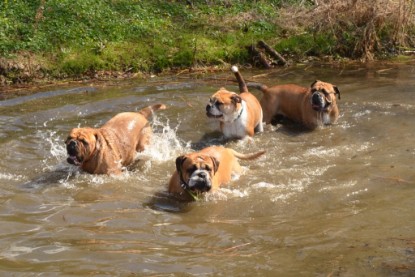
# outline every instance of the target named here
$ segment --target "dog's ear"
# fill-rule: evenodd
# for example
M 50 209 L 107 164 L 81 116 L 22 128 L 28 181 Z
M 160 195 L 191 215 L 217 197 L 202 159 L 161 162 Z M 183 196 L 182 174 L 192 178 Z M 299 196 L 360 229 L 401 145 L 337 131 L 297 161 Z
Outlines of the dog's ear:
M 236 95 L 232 95 L 231 98 L 232 103 L 237 104 L 237 103 L 241 103 L 242 99 L 240 96 L 235 94 Z
M 214 173 L 216 173 L 219 167 L 220 162 L 214 157 L 210 157 L 213 163 L 213 168 L 214 166 L 213 170 L 214 168 Z
M 309 86 L 312 87 L 318 82 L 320 81 L 318 80 L 316 80 Z
M 181 168 L 183 164 L 186 159 L 187 158 L 183 155 L 176 158 L 176 169 L 180 174 L 181 172 Z
M 340 92 L 337 86 L 333 85 L 334 91 L 335 89 L 335 94 L 339 95 L 338 96 L 339 101 L 341 99 L 340 96 Z
M 94 134 L 95 142 L 95 149 L 100 150 L 103 144 L 105 144 L 103 137 L 96 131 L 94 131 L 93 136 Z

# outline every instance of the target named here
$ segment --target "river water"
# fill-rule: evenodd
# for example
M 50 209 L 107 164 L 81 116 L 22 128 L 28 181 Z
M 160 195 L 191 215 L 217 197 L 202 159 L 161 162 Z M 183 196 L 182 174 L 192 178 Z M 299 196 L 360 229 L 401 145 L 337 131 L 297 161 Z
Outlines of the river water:
M 0 273 L 45 276 L 57 275 L 148 276 L 415 276 L 415 270 L 415 100 L 415 63 L 355 65 L 346 67 L 306 66 L 268 71 L 241 70 L 246 79 L 268 84 L 293 83 L 307 86 L 317 79 L 337 84 L 341 92 L 340 117 L 336 125 L 309 132 L 296 125 L 267 125 L 264 132 L 255 136 L 253 143 L 227 142 L 226 146 L 244 153 L 267 149 L 266 155 L 255 161 L 240 161 L 245 170 L 228 185 L 192 204 L 177 203 L 166 194 L 166 185 L 175 167 L 175 157 L 206 145 L 224 143 L 218 132 L 218 124 L 205 116 L 205 106 L 211 94 L 223 86 L 234 91 L 238 89 L 230 72 L 155 77 L 145 81 L 125 81 L 103 85 L 92 84 L 43 89 L 28 96 L 13 97 L 5 94 L 0 107 Z M 154 133 L 152 143 L 132 170 L 118 176 L 95 176 L 79 172 L 77 168 L 66 163 L 65 139 L 70 129 L 79 126 L 97 127 L 119 112 L 137 110 L 152 103 L 165 103 L 169 109 L 157 113 L 152 122 Z

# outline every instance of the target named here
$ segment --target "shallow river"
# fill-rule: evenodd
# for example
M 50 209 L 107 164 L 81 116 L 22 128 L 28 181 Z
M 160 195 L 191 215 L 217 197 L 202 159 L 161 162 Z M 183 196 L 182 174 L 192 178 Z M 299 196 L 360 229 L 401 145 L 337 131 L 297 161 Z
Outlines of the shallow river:
M 371 66 L 329 67 L 324 66 L 266 71 L 241 70 L 246 79 L 268 84 L 293 83 L 307 86 L 317 79 L 337 84 L 341 92 L 339 124 L 309 132 L 295 125 L 267 125 L 264 132 L 255 136 L 252 143 L 229 142 L 225 145 L 244 153 L 267 149 L 266 155 L 255 161 L 241 161 L 245 171 L 227 186 L 197 202 L 187 204 L 177 203 L 165 195 L 166 185 L 175 167 L 174 161 L 177 156 L 205 145 L 223 143 L 218 132 L 218 124 L 205 116 L 205 106 L 210 96 L 221 86 L 237 91 L 231 72 L 152 78 L 146 81 L 126 81 L 105 86 L 85 85 L 44 89 L 31 96 L 8 97 L 0 103 L 0 273 L 33 273 L 40 276 L 60 275 L 215 276 L 415 276 L 415 262 L 415 64 L 401 65 L 379 64 Z M 79 126 L 100 126 L 118 112 L 137 110 L 147 105 L 160 102 L 166 104 L 168 109 L 157 113 L 152 122 L 154 137 L 148 149 L 138 156 L 145 160 L 120 176 L 94 176 L 83 173 L 67 163 L 64 141 L 70 129 Z

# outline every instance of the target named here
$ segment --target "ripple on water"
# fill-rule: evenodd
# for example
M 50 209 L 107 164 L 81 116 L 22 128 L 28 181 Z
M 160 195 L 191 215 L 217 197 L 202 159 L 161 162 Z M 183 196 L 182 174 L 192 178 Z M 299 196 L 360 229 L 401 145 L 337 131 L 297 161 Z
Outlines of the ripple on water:
M 4 180 L 15 181 L 20 181 L 24 179 L 24 176 L 23 175 L 19 175 L 8 173 L 1 173 L 0 171 L 0 179 Z

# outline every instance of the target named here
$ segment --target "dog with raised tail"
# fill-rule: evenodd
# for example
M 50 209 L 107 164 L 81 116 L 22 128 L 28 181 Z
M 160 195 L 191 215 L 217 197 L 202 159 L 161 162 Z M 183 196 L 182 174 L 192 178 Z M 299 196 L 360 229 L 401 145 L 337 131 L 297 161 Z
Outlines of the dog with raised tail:
M 218 120 L 220 123 L 220 128 L 226 140 L 227 139 L 243 139 L 246 137 L 253 137 L 256 132 L 263 132 L 263 115 L 260 103 L 256 97 L 249 92 L 245 82 L 235 65 L 230 68 L 238 80 L 240 93 L 237 93 L 229 91 L 224 88 L 221 88 L 211 96 L 209 102 L 206 107 L 206 113 L 208 117 Z

